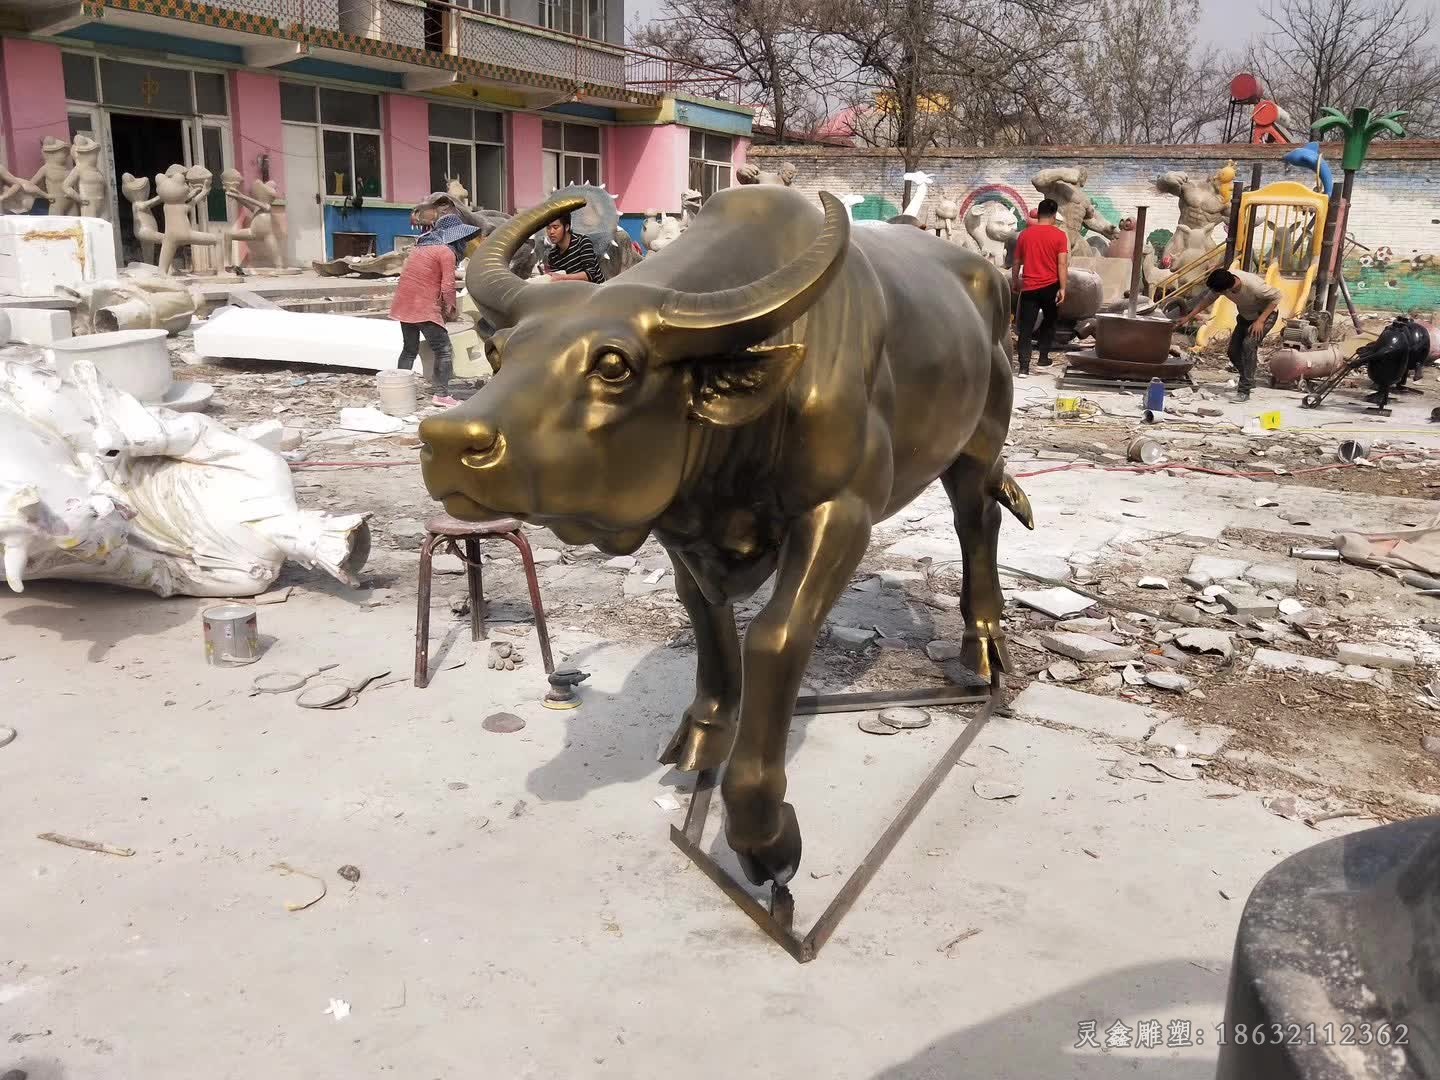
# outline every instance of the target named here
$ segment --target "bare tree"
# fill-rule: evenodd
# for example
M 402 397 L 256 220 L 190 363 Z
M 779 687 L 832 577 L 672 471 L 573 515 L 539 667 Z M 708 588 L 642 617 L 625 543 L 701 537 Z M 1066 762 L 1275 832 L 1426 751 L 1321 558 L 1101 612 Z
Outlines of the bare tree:
M 733 72 L 740 78 L 747 103 L 768 110 L 773 119 L 776 143 L 784 143 L 788 134 L 804 131 L 823 117 L 823 108 L 808 87 L 812 86 L 814 36 L 808 25 L 806 0 L 665 0 L 657 18 L 631 33 L 635 45 L 681 63 L 696 64 Z
M 1073 140 L 1077 142 L 1132 144 L 1181 144 L 1199 142 L 1223 117 L 1227 63 L 1212 49 L 1203 49 L 1197 44 L 1194 28 L 1200 16 L 1199 0 L 1093 0 L 1083 38 L 1065 52 L 1065 68 L 1073 93 Z
M 1250 47 L 1250 64 L 1260 73 L 1275 100 L 1307 124 L 1319 117 L 1321 108 L 1332 105 L 1346 111 L 1359 105 L 1383 112 L 1406 110 L 1405 126 L 1412 136 L 1440 135 L 1440 49 L 1431 44 L 1435 7 L 1425 0 L 1271 0 L 1263 13 L 1268 28 Z

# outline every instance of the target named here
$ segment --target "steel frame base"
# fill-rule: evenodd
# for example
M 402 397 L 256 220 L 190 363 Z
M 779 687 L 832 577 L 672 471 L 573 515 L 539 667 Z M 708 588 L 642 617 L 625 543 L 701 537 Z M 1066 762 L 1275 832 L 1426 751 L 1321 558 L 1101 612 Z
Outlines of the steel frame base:
M 693 795 L 683 826 L 671 826 L 670 840 L 766 934 L 800 964 L 814 959 L 920 812 L 992 716 L 999 701 L 999 686 L 984 690 L 946 691 L 946 704 L 982 704 L 981 710 L 969 719 L 962 731 L 943 753 L 807 933 L 799 936 L 793 928 L 794 906 L 790 888 L 772 883 L 768 909 L 700 846 L 719 769 L 698 772 Z M 879 694 L 827 695 L 830 711 L 862 711 L 875 706 L 863 701 Z

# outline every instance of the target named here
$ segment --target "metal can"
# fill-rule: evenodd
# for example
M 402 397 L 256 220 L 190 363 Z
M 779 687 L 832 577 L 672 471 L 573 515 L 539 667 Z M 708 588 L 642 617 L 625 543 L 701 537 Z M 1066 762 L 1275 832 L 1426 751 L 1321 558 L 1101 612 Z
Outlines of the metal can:
M 1154 440 L 1143 437 L 1136 437 L 1127 446 L 1127 456 L 1130 461 L 1150 465 L 1156 464 L 1164 460 L 1165 450 L 1162 444 Z
M 202 613 L 203 634 L 206 662 L 215 666 L 243 666 L 254 662 L 260 658 L 260 648 L 256 608 L 237 604 L 226 604 L 205 609 Z

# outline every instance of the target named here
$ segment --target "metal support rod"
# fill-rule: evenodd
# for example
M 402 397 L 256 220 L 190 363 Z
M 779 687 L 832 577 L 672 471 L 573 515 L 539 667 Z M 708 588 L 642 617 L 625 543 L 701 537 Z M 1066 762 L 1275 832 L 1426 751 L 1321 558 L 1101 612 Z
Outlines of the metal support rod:
M 1227 235 L 1220 268 L 1228 269 L 1235 256 L 1239 235 L 1239 224 L 1241 215 L 1242 199 L 1245 188 L 1244 184 L 1237 181 L 1232 186 L 1232 196 L 1227 227 Z
M 797 700 L 793 715 L 871 711 L 877 709 L 906 706 L 973 704 L 983 702 L 988 694 L 988 687 L 970 687 L 950 686 L 911 691 L 887 691 L 829 694 L 801 695 Z
M 1337 306 L 1338 274 L 1329 277 L 1326 290 L 1323 296 L 1324 306 L 1327 313 L 1333 316 Z M 1344 173 L 1341 195 L 1341 206 L 1346 209 L 1351 205 L 1355 171 L 1347 169 Z M 1331 238 L 1332 248 L 1343 247 L 1344 241 L 1343 222 L 1336 221 L 1336 231 Z M 1326 261 L 1325 255 L 1330 253 L 1322 252 L 1322 267 Z M 1335 260 L 1338 267 L 1340 260 L 1338 254 Z M 1322 298 L 1317 291 L 1317 302 Z
M 1252 164 L 1251 177 L 1249 189 L 1253 191 L 1260 187 L 1263 173 L 1263 167 L 1262 163 L 1257 161 Z
M 1145 204 L 1136 207 L 1135 237 L 1131 259 L 1132 263 L 1129 290 L 1129 300 L 1127 310 L 1127 317 L 1132 318 L 1136 315 L 1146 233 L 1145 229 L 1147 210 Z

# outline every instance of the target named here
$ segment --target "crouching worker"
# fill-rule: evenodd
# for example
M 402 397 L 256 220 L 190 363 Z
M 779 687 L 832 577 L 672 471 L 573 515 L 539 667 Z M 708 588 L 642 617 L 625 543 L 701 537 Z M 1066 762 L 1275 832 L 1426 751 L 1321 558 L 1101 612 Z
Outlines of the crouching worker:
M 479 228 L 465 223 L 454 213 L 442 215 L 434 206 L 421 206 L 412 214 L 412 222 L 424 229 L 402 270 L 388 317 L 401 324 L 403 345 L 398 362 L 399 369 L 413 370 L 422 334 L 430 346 L 434 359 L 432 376 L 433 404 L 442 407 L 458 405 L 458 401 L 450 395 L 449 386 L 453 373 L 453 352 L 445 323 L 456 317 L 456 269 L 468 242 L 480 232 Z
M 1235 304 L 1237 313 L 1236 324 L 1228 345 L 1228 359 L 1238 374 L 1236 401 L 1248 401 L 1254 382 L 1259 345 L 1275 323 L 1281 296 L 1280 291 L 1253 273 L 1218 269 L 1211 272 L 1206 279 L 1207 292 L 1202 296 L 1199 303 L 1173 325 L 1178 330 L 1203 313 L 1223 294 Z

